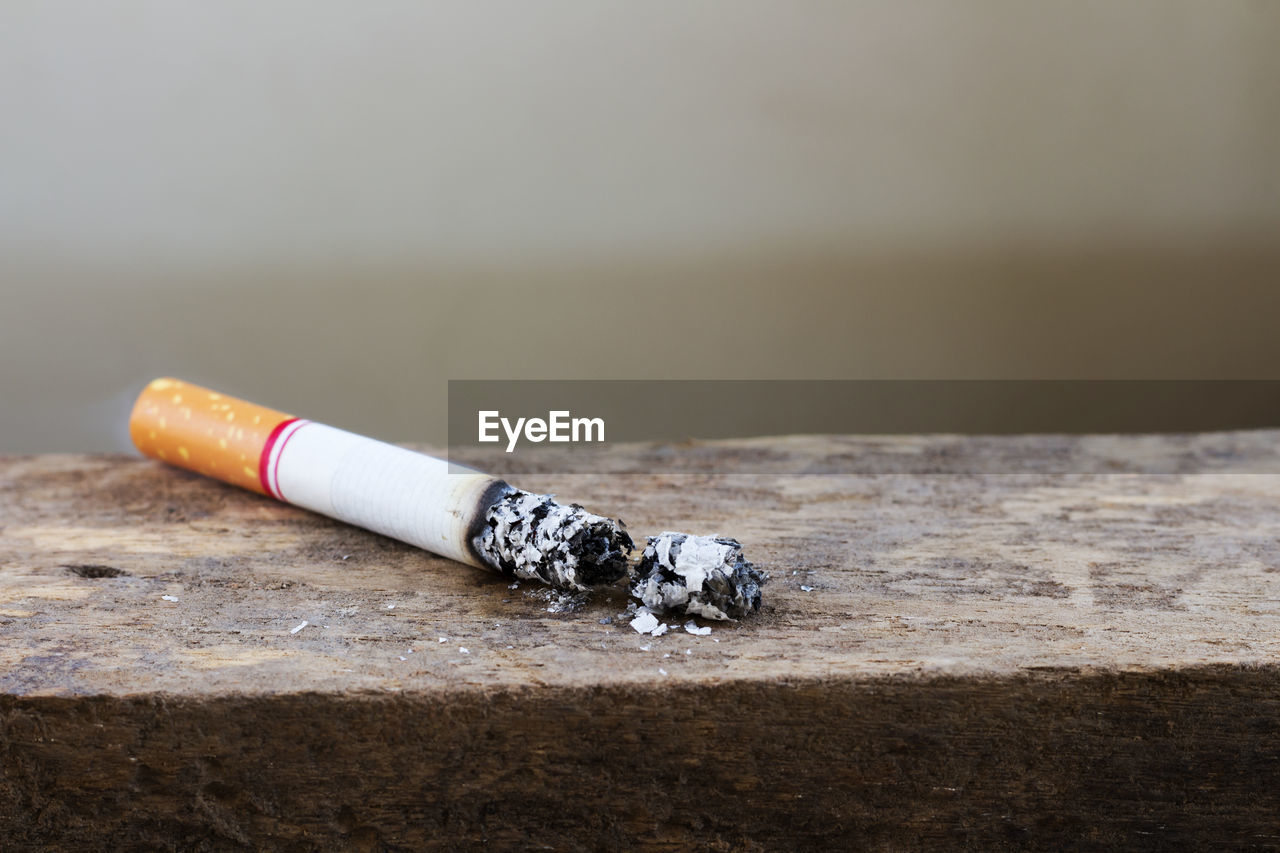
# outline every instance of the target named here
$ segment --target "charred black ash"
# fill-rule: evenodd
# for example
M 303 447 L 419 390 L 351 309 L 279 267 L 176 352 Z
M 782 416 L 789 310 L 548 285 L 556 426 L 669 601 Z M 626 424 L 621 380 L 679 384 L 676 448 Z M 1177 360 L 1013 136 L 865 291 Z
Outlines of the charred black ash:
M 734 539 L 697 536 L 674 532 L 664 532 L 655 537 L 650 537 L 632 577 L 631 594 L 655 613 L 671 611 L 720 620 L 737 619 L 759 609 L 761 602 L 761 586 L 768 580 L 768 574 L 758 570 L 744 558 L 741 543 Z
M 558 589 L 579 591 L 614 582 L 625 575 L 634 543 L 620 522 L 586 512 L 579 504 L 563 505 L 555 502 L 552 495 L 539 495 L 513 488 L 487 510 L 482 531 L 475 539 L 475 547 L 489 563 L 504 573 L 517 578 L 542 581 Z

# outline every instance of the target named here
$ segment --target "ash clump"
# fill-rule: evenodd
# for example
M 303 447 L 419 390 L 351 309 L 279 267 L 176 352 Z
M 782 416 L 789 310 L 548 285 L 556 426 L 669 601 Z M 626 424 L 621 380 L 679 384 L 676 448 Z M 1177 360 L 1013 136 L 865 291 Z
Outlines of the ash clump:
M 761 602 L 761 587 L 768 579 L 767 573 L 759 571 L 743 557 L 741 544 L 735 539 L 698 536 L 674 532 L 665 532 L 650 538 L 632 578 L 631 593 L 654 612 L 676 611 L 712 619 L 727 620 L 739 618 L 758 610 Z
M 552 495 L 540 495 L 513 489 L 487 509 L 483 530 L 474 540 L 475 546 L 488 562 L 506 574 L 517 578 L 542 581 L 558 589 L 579 591 L 614 582 L 625 575 L 634 543 L 620 522 L 586 512 L 579 504 L 563 505 L 555 502 Z

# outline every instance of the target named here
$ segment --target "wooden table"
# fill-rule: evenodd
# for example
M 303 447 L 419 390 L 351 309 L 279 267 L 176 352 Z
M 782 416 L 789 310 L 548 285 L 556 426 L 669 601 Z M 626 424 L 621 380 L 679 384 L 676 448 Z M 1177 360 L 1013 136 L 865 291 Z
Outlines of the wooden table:
M 607 477 L 527 472 L 510 480 L 624 519 L 636 535 L 668 529 L 735 535 L 772 575 L 760 615 L 701 635 L 640 636 L 627 625 L 623 590 L 570 601 L 197 476 L 131 457 L 67 455 L 0 458 L 0 849 L 452 849 L 482 846 L 566 850 L 1061 848 L 1280 847 L 1280 473 L 1280 431 L 1102 440 L 1098 437 L 804 437 L 618 449 L 635 473 Z M 701 474 L 643 473 L 673 452 Z M 751 474 L 765 458 L 788 470 L 857 472 Z

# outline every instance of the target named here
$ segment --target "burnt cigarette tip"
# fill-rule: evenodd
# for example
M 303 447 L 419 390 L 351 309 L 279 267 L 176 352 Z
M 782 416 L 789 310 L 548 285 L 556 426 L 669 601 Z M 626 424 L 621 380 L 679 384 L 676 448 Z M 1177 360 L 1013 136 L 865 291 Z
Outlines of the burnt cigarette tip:
M 757 570 L 743 555 L 741 543 L 734 539 L 699 536 L 667 531 L 649 539 L 632 577 L 631 594 L 654 612 L 676 611 L 711 619 L 728 620 L 740 618 L 758 610 L 762 599 L 761 588 L 768 579 L 768 574 Z
M 589 513 L 577 504 L 558 504 L 552 495 L 539 495 L 511 488 L 489 507 L 475 545 L 485 560 L 508 576 L 541 581 L 560 589 L 580 591 L 615 582 L 626 574 L 634 543 L 619 521 Z

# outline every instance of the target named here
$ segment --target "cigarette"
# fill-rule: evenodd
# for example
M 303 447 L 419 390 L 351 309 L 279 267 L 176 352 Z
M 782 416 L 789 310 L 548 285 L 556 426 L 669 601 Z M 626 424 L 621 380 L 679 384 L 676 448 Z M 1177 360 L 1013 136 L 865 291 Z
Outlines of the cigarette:
M 146 385 L 130 415 L 130 435 L 136 447 L 147 456 L 403 541 L 444 557 L 520 579 L 540 580 L 556 588 L 579 591 L 615 582 L 626 574 L 633 543 L 620 522 L 586 512 L 581 506 L 558 504 L 551 495 L 532 494 L 479 471 L 451 469 L 447 461 L 267 408 L 176 379 L 159 378 Z

